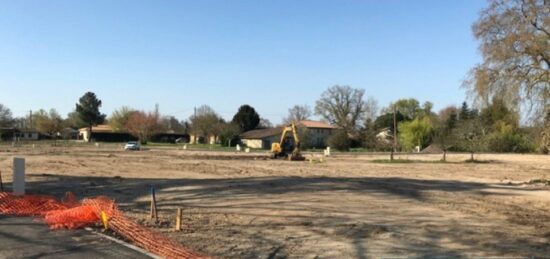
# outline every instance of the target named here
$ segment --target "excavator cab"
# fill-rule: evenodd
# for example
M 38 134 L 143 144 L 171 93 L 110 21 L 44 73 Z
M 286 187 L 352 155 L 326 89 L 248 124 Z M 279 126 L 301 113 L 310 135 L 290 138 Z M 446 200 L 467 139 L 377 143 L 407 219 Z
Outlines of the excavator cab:
M 284 127 L 282 133 L 279 143 L 272 143 L 271 151 L 273 159 L 280 158 L 286 158 L 291 161 L 303 161 L 306 159 L 301 155 L 300 144 L 301 144 L 295 124 L 291 124 Z M 291 136 L 288 134 L 292 134 Z

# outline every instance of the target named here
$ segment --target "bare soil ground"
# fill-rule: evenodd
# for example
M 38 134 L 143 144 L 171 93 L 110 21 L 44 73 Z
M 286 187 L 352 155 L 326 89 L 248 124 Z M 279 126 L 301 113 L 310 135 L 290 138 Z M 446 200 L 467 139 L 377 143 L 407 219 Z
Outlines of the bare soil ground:
M 491 163 L 462 163 L 469 155 L 449 154 L 452 163 L 429 163 L 440 159 L 440 155 L 400 155 L 404 159 L 412 159 L 426 162 L 390 164 L 372 162 L 387 157 L 380 155 L 338 155 L 328 158 L 324 163 L 294 162 L 264 159 L 267 154 L 189 151 L 162 149 L 128 153 L 116 148 L 13 148 L 1 147 L 0 152 L 0 169 L 5 182 L 10 181 L 11 157 L 26 157 L 31 192 L 60 195 L 69 190 L 81 197 L 104 195 L 114 198 L 128 215 L 178 240 L 188 247 L 221 258 L 373 258 L 436 257 L 440 258 L 491 257 L 525 257 L 550 258 L 550 187 L 543 184 L 528 184 L 533 179 L 550 179 L 550 158 L 542 155 L 498 155 L 486 154 L 476 157 Z M 149 191 L 151 186 L 156 187 L 161 224 L 152 224 L 147 221 L 149 206 Z M 177 207 L 184 208 L 185 231 L 172 232 Z

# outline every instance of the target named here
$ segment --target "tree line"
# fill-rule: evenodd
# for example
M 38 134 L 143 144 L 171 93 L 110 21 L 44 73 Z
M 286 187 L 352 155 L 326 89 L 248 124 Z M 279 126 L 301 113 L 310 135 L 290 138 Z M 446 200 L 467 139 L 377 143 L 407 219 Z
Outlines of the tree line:
M 460 106 L 448 106 L 437 112 L 433 112 L 433 103 L 427 102 L 421 103 L 413 98 L 400 99 L 389 104 L 378 113 L 376 102 L 372 97 L 364 99 L 364 90 L 352 88 L 348 86 L 335 86 L 328 89 L 317 102 L 315 109 L 316 113 L 326 120 L 338 126 L 339 130 L 329 140 L 329 146 L 342 150 L 348 150 L 352 148 L 361 148 L 373 151 L 383 151 L 398 150 L 408 152 L 418 149 L 423 149 L 431 145 L 434 151 L 443 152 L 443 160 L 446 160 L 446 151 L 454 151 L 467 152 L 473 154 L 477 152 L 515 152 L 522 153 L 538 151 L 549 152 L 542 141 L 540 133 L 542 129 L 534 126 L 520 126 L 520 116 L 519 112 L 509 107 L 504 100 L 495 96 L 491 101 L 479 109 L 471 108 L 466 101 Z M 546 119 L 550 119 L 550 112 Z
M 466 151 L 472 153 L 484 151 L 499 152 L 531 152 L 536 150 L 538 142 L 542 141 L 532 128 L 520 127 L 518 112 L 508 107 L 505 101 L 496 97 L 480 110 L 471 108 L 465 101 L 460 107 L 454 106 L 446 107 L 435 113 L 431 102 L 421 103 L 413 98 L 396 100 L 380 110 L 377 101 L 372 97 L 365 97 L 365 90 L 348 86 L 335 85 L 322 93 L 313 109 L 307 105 L 296 105 L 288 109 L 288 116 L 283 119 L 284 124 L 310 119 L 315 114 L 323 120 L 338 127 L 336 131 L 329 139 L 327 145 L 340 150 L 348 150 L 352 148 L 361 148 L 372 151 L 385 151 L 392 150 L 411 151 L 417 147 L 423 149 L 433 144 L 444 153 L 448 151 Z M 102 102 L 93 92 L 86 92 L 75 105 L 75 109 L 64 118 L 54 109 L 48 111 L 40 110 L 22 118 L 13 118 L 9 109 L 0 104 L 0 126 L 5 127 L 31 128 L 54 136 L 65 128 L 77 129 L 107 123 L 116 132 L 128 132 L 143 142 L 147 142 L 154 134 L 162 132 L 191 133 L 200 136 L 217 136 L 224 145 L 236 144 L 241 133 L 255 129 L 269 128 L 274 126 L 267 120 L 262 118 L 251 105 L 242 105 L 236 112 L 231 121 L 225 121 L 214 109 L 207 105 L 202 105 L 186 120 L 181 121 L 173 116 L 159 114 L 158 105 L 151 111 L 139 110 L 124 106 L 116 110 L 108 117 L 100 112 Z M 549 151 L 542 147 L 541 151 Z
M 233 141 L 243 132 L 254 129 L 272 127 L 271 123 L 267 119 L 261 118 L 254 108 L 249 105 L 242 105 L 238 110 L 231 121 L 227 122 L 208 105 L 201 105 L 188 120 L 179 121 L 176 117 L 159 113 L 158 104 L 153 111 L 140 110 L 124 106 L 116 110 L 108 117 L 100 111 L 103 102 L 92 92 L 86 92 L 75 105 L 75 109 L 64 118 L 53 108 L 48 111 L 41 109 L 23 117 L 13 117 L 10 109 L 0 103 L 0 127 L 13 127 L 21 129 L 32 129 L 48 135 L 54 138 L 62 138 L 62 132 L 66 129 L 73 129 L 88 128 L 91 132 L 93 125 L 108 124 L 116 132 L 128 132 L 145 144 L 154 135 L 161 132 L 190 133 L 202 136 L 214 136 L 221 137 L 222 141 L 229 144 Z

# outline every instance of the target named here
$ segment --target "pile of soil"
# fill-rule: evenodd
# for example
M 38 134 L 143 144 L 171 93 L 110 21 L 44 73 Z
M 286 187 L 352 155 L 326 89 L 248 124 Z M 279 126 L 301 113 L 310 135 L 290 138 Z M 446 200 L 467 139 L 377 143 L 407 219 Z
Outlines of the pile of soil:
M 435 144 L 431 144 L 431 145 L 422 150 L 420 153 L 427 154 L 438 154 L 443 153 L 443 150 L 439 145 Z

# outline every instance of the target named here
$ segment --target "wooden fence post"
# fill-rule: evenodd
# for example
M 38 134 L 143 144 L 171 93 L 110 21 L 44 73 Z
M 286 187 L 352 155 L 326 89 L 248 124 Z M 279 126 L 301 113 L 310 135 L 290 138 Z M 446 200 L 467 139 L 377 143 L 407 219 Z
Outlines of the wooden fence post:
M 177 231 L 181 231 L 182 229 L 182 210 L 183 209 L 179 208 L 177 210 L 176 220 L 176 224 L 175 229 Z
M 3 192 L 4 191 L 2 178 L 1 173 L 1 169 L 0 172 L 0 191 Z
M 150 214 L 150 218 L 153 219 L 157 220 L 158 218 L 157 212 L 156 199 L 155 191 L 154 187 L 151 187 L 151 201 Z

